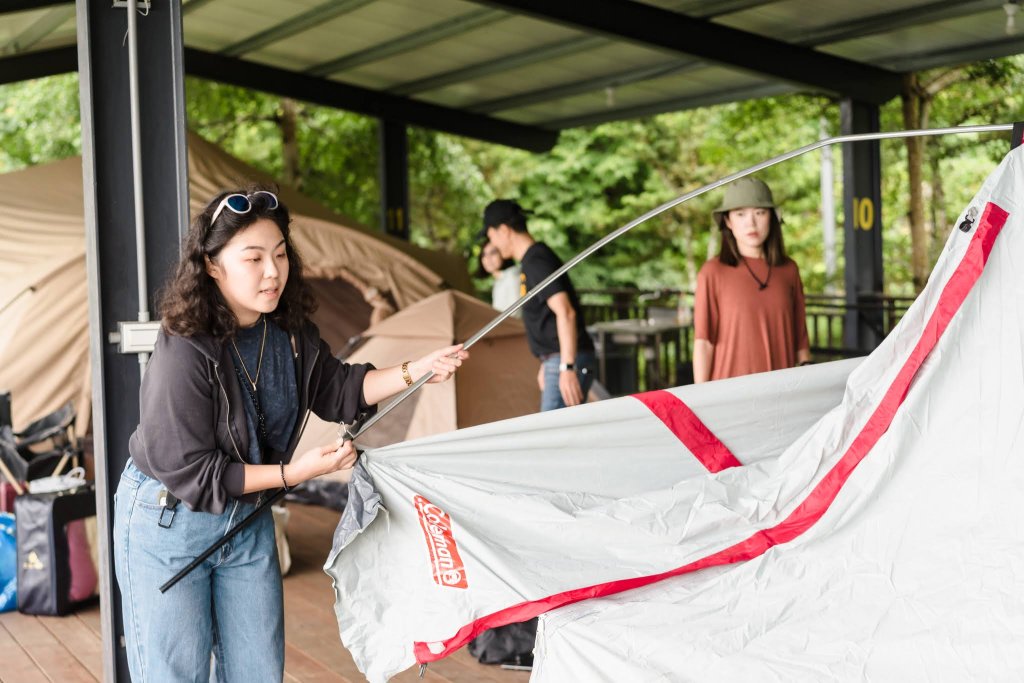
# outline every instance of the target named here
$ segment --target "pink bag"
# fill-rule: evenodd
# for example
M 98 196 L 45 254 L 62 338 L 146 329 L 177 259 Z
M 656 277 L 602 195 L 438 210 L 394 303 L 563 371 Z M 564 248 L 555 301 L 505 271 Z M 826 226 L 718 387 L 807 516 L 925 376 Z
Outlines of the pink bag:
M 0 484 L 0 512 L 4 512 L 13 513 L 14 507 L 14 499 L 18 494 L 14 487 L 9 483 L 3 480 Z M 23 491 L 26 485 L 22 484 Z
M 97 572 L 92 559 L 84 519 L 70 521 L 66 526 L 66 535 L 68 546 L 68 562 L 70 570 L 70 577 L 69 600 L 73 602 L 80 602 L 95 595 L 98 582 Z

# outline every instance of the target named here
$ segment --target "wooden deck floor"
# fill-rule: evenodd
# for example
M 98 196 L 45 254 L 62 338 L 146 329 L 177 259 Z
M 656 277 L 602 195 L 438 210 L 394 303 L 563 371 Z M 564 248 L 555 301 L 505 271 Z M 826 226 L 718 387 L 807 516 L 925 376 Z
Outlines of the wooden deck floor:
M 291 683 L 358 683 L 365 680 L 340 642 L 334 613 L 330 580 L 321 569 L 329 550 L 338 513 L 314 506 L 289 505 L 292 515 L 288 529 L 293 561 L 291 572 L 284 580 L 286 619 L 286 682 Z M 93 607 L 64 618 L 31 617 L 15 613 L 0 614 L 0 680 L 4 683 L 32 683 L 49 681 L 67 683 L 102 680 L 100 621 L 99 607 Z M 413 668 L 394 678 L 395 682 L 408 683 L 421 680 L 427 683 L 525 683 L 530 678 L 528 672 L 516 672 L 479 664 L 462 649 L 447 659 L 431 664 L 422 680 Z

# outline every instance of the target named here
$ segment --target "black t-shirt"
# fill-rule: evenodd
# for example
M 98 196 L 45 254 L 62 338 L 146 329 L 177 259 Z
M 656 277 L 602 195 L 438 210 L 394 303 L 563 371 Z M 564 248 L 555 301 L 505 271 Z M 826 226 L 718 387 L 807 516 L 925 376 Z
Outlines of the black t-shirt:
M 579 299 L 573 286 L 567 275 L 563 275 L 549 285 L 523 306 L 523 316 L 530 348 L 535 356 L 540 357 L 560 352 L 555 314 L 547 304 L 547 299 L 558 292 L 566 292 L 576 315 L 577 339 L 577 351 L 591 351 L 595 348 L 586 330 Z M 520 289 L 520 297 L 525 294 L 562 266 L 562 262 L 554 252 L 545 244 L 536 241 L 524 254 L 521 262 Z

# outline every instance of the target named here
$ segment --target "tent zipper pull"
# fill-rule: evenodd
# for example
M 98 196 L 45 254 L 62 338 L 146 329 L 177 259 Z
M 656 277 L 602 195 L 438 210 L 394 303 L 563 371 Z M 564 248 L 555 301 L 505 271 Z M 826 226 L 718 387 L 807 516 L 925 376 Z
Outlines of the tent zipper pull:
M 967 212 L 964 221 L 959 226 L 959 230 L 965 233 L 969 232 L 973 227 L 973 225 L 977 216 L 977 209 L 974 207 L 970 207 Z

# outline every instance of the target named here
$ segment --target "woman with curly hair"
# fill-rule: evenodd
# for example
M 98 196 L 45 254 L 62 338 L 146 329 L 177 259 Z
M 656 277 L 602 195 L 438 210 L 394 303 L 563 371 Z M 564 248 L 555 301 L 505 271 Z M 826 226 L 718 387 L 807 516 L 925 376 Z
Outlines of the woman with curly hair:
M 256 186 L 218 194 L 192 222 L 177 269 L 161 300 L 162 327 L 141 386 L 141 420 L 129 443 L 130 456 L 115 495 L 115 568 L 121 595 L 129 669 L 134 681 L 209 681 L 212 653 L 217 681 L 282 681 L 284 661 L 283 598 L 272 516 L 269 511 L 165 594 L 157 587 L 249 513 L 273 490 L 291 487 L 322 474 L 353 467 L 357 457 L 351 442 L 327 444 L 292 457 L 310 410 L 325 420 L 351 423 L 373 413 L 377 402 L 406 388 L 415 378 L 433 371 L 432 383 L 448 380 L 468 355 L 458 344 L 388 369 L 338 362 L 309 319 L 315 303 L 302 277 L 302 261 L 290 242 L 289 211 L 269 189 Z

